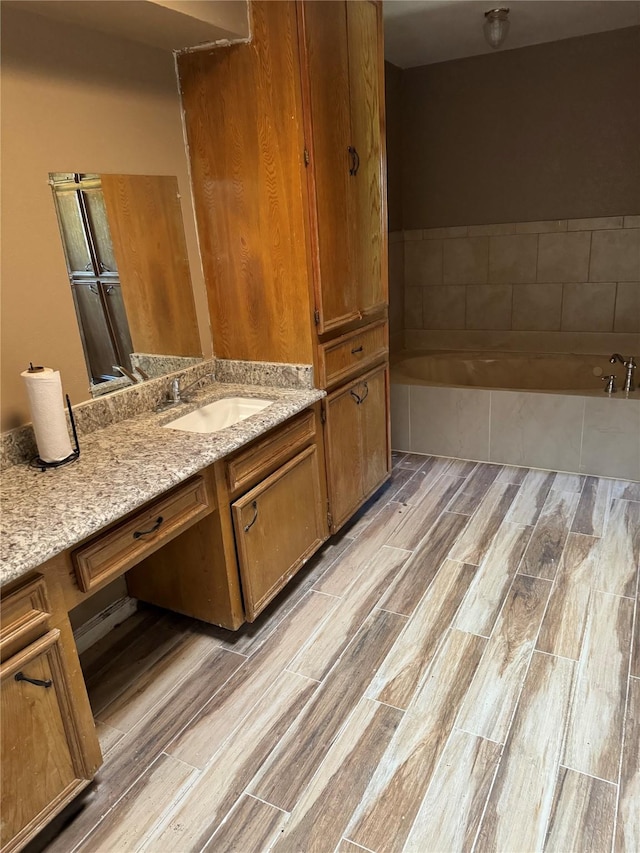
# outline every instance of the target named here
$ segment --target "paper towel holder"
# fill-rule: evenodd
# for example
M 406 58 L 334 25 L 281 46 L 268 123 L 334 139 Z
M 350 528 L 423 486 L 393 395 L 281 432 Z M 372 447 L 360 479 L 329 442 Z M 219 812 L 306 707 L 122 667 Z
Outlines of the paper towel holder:
M 79 458 L 80 454 L 79 442 L 75 420 L 70 401 L 69 395 L 65 393 L 66 402 L 69 414 L 75 448 L 70 455 L 61 460 L 50 462 L 44 461 L 38 456 L 34 457 L 30 462 L 30 466 L 41 471 L 58 468 L 75 461 Z M 43 368 L 34 367 L 31 363 L 29 372 L 37 372 Z

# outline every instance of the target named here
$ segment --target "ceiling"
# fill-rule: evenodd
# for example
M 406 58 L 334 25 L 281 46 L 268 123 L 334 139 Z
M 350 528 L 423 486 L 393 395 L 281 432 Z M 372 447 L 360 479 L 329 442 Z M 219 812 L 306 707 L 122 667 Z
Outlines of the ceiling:
M 500 6 L 509 6 L 511 27 L 506 40 L 499 50 L 506 50 L 598 32 L 622 28 L 640 24 L 640 3 L 635 0 L 509 0 L 496 2 L 491 0 L 384 0 L 385 59 L 400 67 L 406 68 L 494 52 L 485 41 L 483 33 L 484 11 Z

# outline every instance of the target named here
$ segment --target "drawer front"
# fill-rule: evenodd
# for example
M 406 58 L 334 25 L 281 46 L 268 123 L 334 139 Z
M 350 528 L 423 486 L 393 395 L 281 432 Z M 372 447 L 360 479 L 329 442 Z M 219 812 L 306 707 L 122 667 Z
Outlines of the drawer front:
M 385 356 L 388 352 L 388 325 L 386 319 L 354 331 L 335 340 L 320 346 L 319 355 L 319 378 L 321 386 L 327 388 L 334 386 L 355 375 Z
M 51 607 L 48 599 L 44 577 L 38 574 L 3 596 L 1 605 L 0 660 L 4 660 L 47 631 L 48 619 L 51 615 Z
M 313 411 L 306 411 L 289 424 L 281 428 L 274 434 L 252 445 L 249 449 L 238 454 L 227 463 L 227 479 L 231 496 L 235 497 L 245 491 L 282 464 L 298 450 L 310 442 L 315 435 L 315 417 Z
M 126 571 L 213 510 L 203 477 L 196 476 L 165 497 L 148 506 L 127 521 L 97 537 L 91 542 L 73 552 L 72 557 L 79 586 L 84 591 L 89 591 Z
M 315 445 L 304 450 L 232 505 L 234 526 L 246 617 L 251 622 L 322 543 L 327 537 L 325 507 L 322 500 L 317 449 Z

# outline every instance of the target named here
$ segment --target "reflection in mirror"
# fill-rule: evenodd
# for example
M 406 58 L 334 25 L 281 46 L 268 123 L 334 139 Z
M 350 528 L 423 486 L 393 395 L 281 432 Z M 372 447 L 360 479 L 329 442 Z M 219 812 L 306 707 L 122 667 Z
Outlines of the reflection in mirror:
M 50 173 L 49 180 L 53 193 L 77 319 L 93 396 L 186 366 L 202 358 L 176 178 L 164 176 L 134 176 L 87 173 Z

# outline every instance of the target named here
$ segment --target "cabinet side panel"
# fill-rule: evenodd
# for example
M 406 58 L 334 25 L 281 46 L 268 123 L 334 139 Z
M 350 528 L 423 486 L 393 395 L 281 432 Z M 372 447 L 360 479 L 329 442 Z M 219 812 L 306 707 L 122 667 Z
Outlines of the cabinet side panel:
M 215 352 L 221 358 L 311 363 L 313 359 L 311 340 L 312 311 L 308 267 L 302 129 L 295 4 L 291 3 L 252 2 L 252 42 L 182 55 L 178 63 L 192 173 L 193 189 Z

